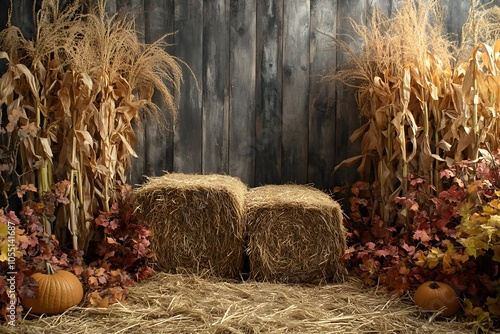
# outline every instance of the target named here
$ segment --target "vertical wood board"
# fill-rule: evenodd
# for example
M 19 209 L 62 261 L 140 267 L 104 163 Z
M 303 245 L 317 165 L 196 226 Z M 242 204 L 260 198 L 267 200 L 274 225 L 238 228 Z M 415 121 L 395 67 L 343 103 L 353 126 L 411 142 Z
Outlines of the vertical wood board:
M 281 172 L 282 167 L 281 160 L 282 104 L 282 51 L 283 0 L 262 0 L 257 3 L 257 58 L 256 75 L 257 81 L 256 86 L 256 124 L 255 147 L 255 184 L 281 183 Z
M 255 75 L 256 57 L 256 0 L 231 0 L 230 5 L 230 83 L 231 87 L 230 94 L 230 123 L 229 146 L 229 174 L 240 177 L 243 182 L 250 185 L 254 185 L 255 151 L 255 99 L 256 79 Z
M 333 170 L 335 162 L 335 153 L 333 149 L 335 142 L 335 91 L 334 87 L 322 84 L 321 79 L 324 71 L 334 69 L 336 65 L 337 54 L 331 35 L 335 37 L 337 26 L 336 21 L 337 1 L 323 0 L 311 0 L 310 54 L 309 109 L 309 134 L 308 157 L 308 182 L 320 187 L 331 188 L 334 183 Z
M 359 154 L 359 142 L 351 143 L 348 137 L 362 124 L 359 118 L 359 114 L 355 97 L 355 91 L 351 88 L 339 83 L 336 90 L 336 115 L 335 124 L 336 130 L 334 145 L 333 149 L 335 153 L 335 166 L 348 158 Z M 337 36 L 349 45 L 353 50 L 360 51 L 360 43 L 359 39 L 354 32 L 348 18 L 351 18 L 359 23 L 363 22 L 368 5 L 366 1 L 339 1 L 337 8 Z M 359 178 L 355 170 L 356 166 L 349 168 L 346 167 L 338 169 L 334 175 L 334 183 L 338 185 L 351 184 L 355 182 Z M 340 47 L 337 47 L 337 64 L 342 64 L 349 60 Z
M 175 2 L 175 28 L 177 32 L 175 50 L 175 55 L 188 64 L 191 70 L 184 68 L 184 82 L 181 88 L 181 94 L 178 106 L 179 111 L 177 121 L 174 127 L 174 160 L 173 169 L 178 172 L 189 173 L 201 173 L 202 160 L 202 131 L 201 90 L 203 86 L 202 78 L 203 40 L 203 0 L 184 0 Z
M 308 126 L 308 107 L 310 71 L 309 45 L 310 35 L 310 4 L 308 0 L 302 1 L 284 1 L 284 8 L 285 17 L 284 24 L 283 69 L 283 105 L 282 148 L 283 152 L 282 161 L 283 182 L 307 183 Z
M 202 173 L 207 174 L 213 173 L 228 174 L 228 157 L 229 107 L 229 34 L 227 33 L 229 25 L 229 0 L 215 0 L 204 3 L 203 56 L 203 75 L 202 80 L 203 86 L 202 107 L 203 113 L 202 136 Z
M 144 123 L 145 159 L 144 174 L 147 176 L 158 176 L 163 174 L 167 170 L 172 170 L 173 164 L 173 134 L 171 130 L 171 124 L 160 124 L 157 119 L 150 117 Z M 173 0 L 150 0 L 145 2 L 145 42 L 150 43 L 155 41 L 167 33 L 174 32 Z M 161 101 L 159 94 L 155 93 L 152 100 L 159 106 L 162 113 L 159 119 L 165 119 L 166 122 L 172 123 L 172 116 Z M 166 41 L 173 43 L 172 36 Z M 174 52 L 173 48 L 165 51 L 172 53 Z

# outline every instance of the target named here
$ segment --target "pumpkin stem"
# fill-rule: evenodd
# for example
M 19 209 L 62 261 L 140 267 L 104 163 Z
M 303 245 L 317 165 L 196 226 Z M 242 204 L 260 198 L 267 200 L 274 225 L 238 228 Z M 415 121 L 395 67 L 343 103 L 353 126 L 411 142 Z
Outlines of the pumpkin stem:
M 56 273 L 56 272 L 50 264 L 51 263 L 46 262 L 46 271 L 48 275 L 52 275 Z
M 438 283 L 437 285 L 437 282 L 434 281 L 430 283 L 429 286 L 431 289 L 438 289 L 440 287 Z

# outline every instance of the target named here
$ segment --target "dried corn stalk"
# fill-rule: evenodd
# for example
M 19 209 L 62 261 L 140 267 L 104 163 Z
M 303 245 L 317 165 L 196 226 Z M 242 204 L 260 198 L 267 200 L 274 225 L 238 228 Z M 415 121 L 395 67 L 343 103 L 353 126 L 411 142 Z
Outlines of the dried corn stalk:
M 483 43 L 475 47 L 468 62 L 455 65 L 451 44 L 444 33 L 439 2 L 432 0 L 406 0 L 394 17 L 388 18 L 375 11 L 368 25 L 360 25 L 352 21 L 353 27 L 362 39 L 364 47 L 359 55 L 345 43 L 337 41 L 338 45 L 351 56 L 351 67 L 324 76 L 325 82 L 342 81 L 357 88 L 359 112 L 368 121 L 351 136 L 351 140 L 361 139 L 361 155 L 347 160 L 336 168 L 345 164 L 361 161 L 357 172 L 366 180 L 373 176 L 381 183 L 381 201 L 379 211 L 385 223 L 396 221 L 397 215 L 405 217 L 405 211 L 397 212 L 394 199 L 406 194 L 408 174 L 415 174 L 430 179 L 435 188 L 439 190 L 439 171 L 457 161 L 478 159 L 486 147 L 494 151 L 498 146 L 499 129 L 497 116 L 500 79 L 498 73 L 500 42 L 491 47 Z
M 90 224 L 98 210 L 109 210 L 109 206 L 119 194 L 120 186 L 125 185 L 131 157 L 135 157 L 134 148 L 136 141 L 133 125 L 145 111 L 158 118 L 158 108 L 151 100 L 154 89 L 158 90 L 170 112 L 175 114 L 174 91 L 178 94 L 182 78 L 182 70 L 179 65 L 180 61 L 166 52 L 165 37 L 149 45 L 139 42 L 131 18 L 106 15 L 105 0 L 97 0 L 89 13 L 83 13 L 84 7 L 79 0 L 61 9 L 59 0 L 43 0 L 40 11 L 36 14 L 36 34 L 33 40 L 26 40 L 17 27 L 10 26 L 0 33 L 0 57 L 8 61 L 8 70 L 0 80 L 0 104 L 5 108 L 8 124 L 0 124 L 8 143 L 6 150 L 16 165 L 19 157 L 22 170 L 19 183 L 24 184 L 37 183 L 39 196 L 55 181 L 66 179 L 70 181 L 69 197 L 70 207 L 55 223 L 46 222 L 46 232 L 71 230 L 73 248 L 85 249 L 90 236 Z

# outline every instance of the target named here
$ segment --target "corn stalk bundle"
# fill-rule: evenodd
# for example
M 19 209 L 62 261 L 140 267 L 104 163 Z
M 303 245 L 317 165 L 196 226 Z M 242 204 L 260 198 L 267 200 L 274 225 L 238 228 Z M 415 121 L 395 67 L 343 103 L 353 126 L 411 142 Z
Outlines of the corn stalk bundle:
M 64 232 L 69 227 L 74 248 L 85 249 L 91 234 L 91 222 L 99 210 L 109 211 L 110 203 L 116 200 L 120 193 L 120 187 L 126 184 L 126 173 L 131 164 L 131 158 L 137 156 L 134 150 L 136 139 L 134 125 L 145 111 L 159 118 L 159 109 L 151 100 L 155 87 L 161 95 L 166 108 L 175 115 L 174 91 L 178 92 L 182 77 L 182 70 L 177 59 L 169 55 L 164 49 L 169 45 L 162 39 L 148 45 L 140 42 L 135 32 L 133 19 L 105 14 L 105 0 L 98 0 L 90 13 L 84 14 L 83 6 L 78 0 L 61 9 L 58 0 L 44 0 L 35 20 L 37 32 L 32 40 L 25 39 L 17 27 L 10 26 L 0 33 L 0 58 L 6 59 L 8 68 L 0 80 L 0 103 L 2 107 L 2 133 L 8 144 L 1 148 L 14 166 L 20 158 L 21 173 L 17 174 L 21 185 L 35 184 L 40 197 L 54 181 L 69 180 L 68 197 L 70 201 L 69 208 L 59 212 L 60 219 L 45 224 L 45 231 L 50 234 L 54 230 Z
M 362 39 L 363 51 L 358 55 L 348 43 L 337 40 L 337 44 L 351 56 L 350 67 L 324 76 L 326 82 L 341 81 L 355 87 L 361 116 L 367 121 L 351 135 L 351 141 L 361 139 L 361 154 L 346 160 L 337 167 L 359 161 L 358 173 L 366 180 L 374 177 L 380 184 L 380 204 L 378 210 L 385 222 L 394 221 L 398 213 L 405 216 L 405 211 L 396 212 L 395 197 L 404 196 L 408 188 L 408 176 L 412 174 L 421 176 L 431 181 L 431 191 L 439 190 L 439 171 L 459 161 L 468 160 L 476 161 L 489 150 L 497 150 L 499 132 L 497 116 L 499 85 L 497 53 L 500 49 L 500 44 L 496 43 L 491 47 L 483 43 L 474 48 L 467 62 L 455 63 L 452 52 L 454 48 L 443 33 L 443 24 L 439 2 L 431 0 L 406 0 L 393 18 L 387 18 L 375 10 L 368 26 L 352 22 L 354 29 Z

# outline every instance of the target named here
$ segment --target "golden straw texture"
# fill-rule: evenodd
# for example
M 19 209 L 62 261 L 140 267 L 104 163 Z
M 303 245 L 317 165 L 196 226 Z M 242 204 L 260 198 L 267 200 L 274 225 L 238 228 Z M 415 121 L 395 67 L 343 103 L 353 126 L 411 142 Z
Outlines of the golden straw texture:
M 220 175 L 203 175 L 172 173 L 159 177 L 149 178 L 147 182 L 135 191 L 135 200 L 138 206 L 137 217 L 152 228 L 154 235 L 151 243 L 151 247 L 156 256 L 157 265 L 159 269 L 170 272 L 179 272 L 198 273 L 207 270 L 213 275 L 232 278 L 240 274 L 243 261 L 244 243 L 243 239 L 246 186 L 238 179 L 230 176 Z
M 307 286 L 249 282 L 240 283 L 214 280 L 192 275 L 175 275 L 160 273 L 150 279 L 130 289 L 129 297 L 124 304 L 114 304 L 107 308 L 72 308 L 61 316 L 29 318 L 16 326 L 2 326 L 6 333 L 95 334 L 142 333 L 146 334 L 167 333 L 228 333 L 248 334 L 265 333 L 331 333 L 354 334 L 372 333 L 399 334 L 416 334 L 433 333 L 464 334 L 473 332 L 452 318 L 447 321 L 420 313 L 418 308 L 407 297 L 401 298 L 377 293 L 376 289 L 363 287 L 357 279 L 348 278 L 345 283 L 319 286 Z
M 326 194 L 319 190 L 312 187 L 301 185 L 268 185 L 251 189 L 247 194 L 247 232 L 248 244 L 247 251 L 249 255 L 251 277 L 257 280 L 264 280 L 294 283 L 315 283 L 327 281 L 338 281 L 342 279 L 345 271 L 340 259 L 345 252 L 346 244 L 345 231 L 342 222 L 342 212 L 339 204 Z

